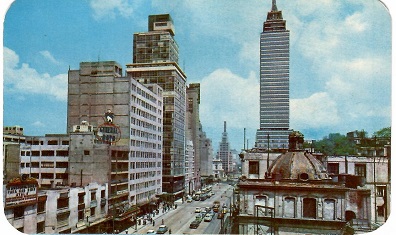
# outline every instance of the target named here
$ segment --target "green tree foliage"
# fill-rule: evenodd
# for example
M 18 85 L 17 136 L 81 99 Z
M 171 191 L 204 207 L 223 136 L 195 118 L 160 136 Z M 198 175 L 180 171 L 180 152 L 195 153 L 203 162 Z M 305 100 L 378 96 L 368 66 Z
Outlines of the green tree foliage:
M 315 149 L 327 155 L 336 155 L 340 156 L 345 155 L 351 155 L 355 153 L 355 145 L 353 141 L 349 141 L 347 137 L 344 135 L 337 133 L 332 133 L 325 137 L 321 140 L 314 143 L 314 145 Z
M 390 138 L 391 136 L 391 127 L 385 127 L 387 128 L 382 128 L 381 130 L 374 132 L 373 136 L 380 137 L 385 137 Z

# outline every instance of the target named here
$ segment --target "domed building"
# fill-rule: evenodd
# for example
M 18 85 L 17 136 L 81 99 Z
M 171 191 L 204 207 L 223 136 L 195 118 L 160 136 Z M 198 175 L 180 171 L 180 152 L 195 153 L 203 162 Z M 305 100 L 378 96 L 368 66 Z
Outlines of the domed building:
M 329 176 L 322 162 L 313 155 L 303 149 L 304 136 L 299 132 L 292 132 L 289 136 L 289 150 L 275 157 L 265 152 L 258 153 L 246 151 L 241 153 L 242 165 L 242 175 L 236 190 L 234 214 L 236 218 L 234 222 L 235 233 L 244 234 L 290 234 L 345 234 L 352 230 L 347 223 L 350 219 L 359 219 L 364 225 L 368 225 L 370 220 L 370 190 L 362 189 L 364 183 L 359 177 L 353 176 L 347 177 L 347 181 L 355 182 L 349 184 Z

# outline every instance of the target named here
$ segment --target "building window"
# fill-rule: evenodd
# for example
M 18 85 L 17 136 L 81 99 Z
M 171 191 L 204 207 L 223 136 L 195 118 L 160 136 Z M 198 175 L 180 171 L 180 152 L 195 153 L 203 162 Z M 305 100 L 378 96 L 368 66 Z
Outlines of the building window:
M 358 176 L 366 177 L 366 165 L 364 164 L 355 164 L 355 175 Z
M 339 163 L 328 163 L 327 170 L 329 174 L 331 174 L 338 175 L 339 173 Z
M 14 210 L 14 219 L 23 217 L 24 216 L 25 208 L 26 207 L 21 206 L 19 207 L 15 207 Z
M 92 191 L 91 194 L 91 201 L 96 201 L 96 192 Z
M 44 221 L 42 222 L 37 223 L 37 233 L 44 233 L 45 223 Z
M 303 217 L 306 218 L 311 218 L 316 219 L 316 212 L 317 208 L 316 207 L 316 199 L 312 198 L 304 198 L 303 201 Z
M 249 161 L 249 174 L 259 174 L 259 162 L 257 161 Z
M 61 196 L 57 201 L 57 209 L 68 208 L 69 204 L 69 198 L 67 197 L 63 197 Z
M 46 201 L 39 201 L 37 207 L 37 213 L 41 213 L 45 212 L 45 209 Z
M 95 208 L 97 207 L 92 207 L 94 208 L 90 208 L 90 210 L 91 216 L 95 216 Z
M 79 193 L 78 196 L 78 204 L 80 204 L 84 203 L 84 197 L 85 193 Z
M 88 150 L 84 150 L 84 155 L 90 155 L 90 151 Z

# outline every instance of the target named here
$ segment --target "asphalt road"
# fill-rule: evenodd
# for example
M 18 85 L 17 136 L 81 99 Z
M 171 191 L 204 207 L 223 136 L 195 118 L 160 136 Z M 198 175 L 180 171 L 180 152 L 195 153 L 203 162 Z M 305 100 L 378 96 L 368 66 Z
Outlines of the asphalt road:
M 159 217 L 155 219 L 155 226 L 147 225 L 139 229 L 136 233 L 142 234 L 146 234 L 148 230 L 153 229 L 156 231 L 161 224 L 163 218 L 164 224 L 168 226 L 172 234 L 219 234 L 221 226 L 221 219 L 217 219 L 217 212 L 215 215 L 212 220 L 213 221 L 208 222 L 202 221 L 199 226 L 195 229 L 190 229 L 189 226 L 191 222 L 195 220 L 196 215 L 195 210 L 196 207 L 208 207 L 212 208 L 214 200 L 220 201 L 221 205 L 226 204 L 228 208 L 230 203 L 232 192 L 232 186 L 225 184 L 212 185 L 212 191 L 216 194 L 204 201 L 194 201 L 194 200 L 190 203 L 182 203 L 178 201 L 174 204 L 177 204 L 177 209 L 172 209 L 166 213 Z M 170 232 L 168 230 L 167 234 Z

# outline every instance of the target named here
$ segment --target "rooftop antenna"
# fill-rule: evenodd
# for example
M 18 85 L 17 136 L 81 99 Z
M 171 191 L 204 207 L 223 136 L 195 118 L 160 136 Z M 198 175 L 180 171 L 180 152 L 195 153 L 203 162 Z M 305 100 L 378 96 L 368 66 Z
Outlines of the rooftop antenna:
M 276 4 L 276 0 L 272 0 L 272 7 L 271 11 L 278 11 Z

